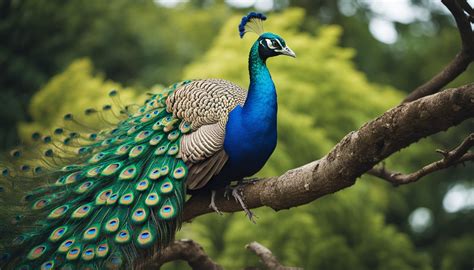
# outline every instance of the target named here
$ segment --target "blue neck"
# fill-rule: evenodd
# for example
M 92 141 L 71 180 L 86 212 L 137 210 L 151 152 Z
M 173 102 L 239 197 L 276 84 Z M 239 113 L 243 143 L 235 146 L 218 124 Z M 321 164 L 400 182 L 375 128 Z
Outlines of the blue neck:
M 243 107 L 237 106 L 230 112 L 228 121 L 226 127 L 226 133 L 224 141 L 224 148 L 229 157 L 228 161 L 214 182 L 228 183 L 226 181 L 243 178 L 254 174 L 262 168 L 276 147 L 277 141 L 277 100 L 275 87 L 265 63 L 265 59 L 260 58 L 257 41 L 252 47 L 249 58 L 249 62 L 250 84 L 246 101 Z
M 272 120 L 276 119 L 277 100 L 275 87 L 268 69 L 266 65 L 266 59 L 261 58 L 258 50 L 259 44 L 257 40 L 252 47 L 249 56 L 249 66 L 250 84 L 246 101 L 243 107 L 243 112 L 246 114 L 250 113 L 254 117 L 260 116 L 268 120 Z M 268 119 L 268 117 L 273 118 L 275 119 Z

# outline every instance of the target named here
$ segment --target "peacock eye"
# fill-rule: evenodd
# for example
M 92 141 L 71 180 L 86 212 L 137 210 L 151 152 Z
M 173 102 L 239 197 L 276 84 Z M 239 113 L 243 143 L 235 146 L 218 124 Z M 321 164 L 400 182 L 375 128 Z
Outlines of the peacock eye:
M 276 40 L 272 40 L 272 45 L 273 47 L 278 48 L 279 46 L 278 42 Z
M 265 39 L 267 47 L 270 49 L 273 49 L 271 50 L 278 48 L 278 44 L 275 40 Z

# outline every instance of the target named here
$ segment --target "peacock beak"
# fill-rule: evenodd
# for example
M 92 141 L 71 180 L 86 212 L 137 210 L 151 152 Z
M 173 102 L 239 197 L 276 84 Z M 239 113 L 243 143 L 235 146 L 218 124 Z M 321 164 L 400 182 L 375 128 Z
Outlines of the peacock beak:
M 281 50 L 281 54 L 286 55 L 291 57 L 296 58 L 296 54 L 287 46 L 285 47 Z

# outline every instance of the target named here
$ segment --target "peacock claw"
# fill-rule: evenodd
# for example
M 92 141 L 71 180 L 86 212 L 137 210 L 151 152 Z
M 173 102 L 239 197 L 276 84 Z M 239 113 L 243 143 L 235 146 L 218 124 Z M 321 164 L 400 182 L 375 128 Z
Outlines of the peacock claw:
M 215 203 L 215 196 L 216 192 L 217 191 L 213 190 L 211 192 L 211 201 L 209 205 L 209 208 L 213 209 L 217 214 L 222 215 L 224 214 L 217 208 L 217 207 Z
M 243 185 L 238 185 L 235 187 L 230 187 L 230 188 L 232 191 L 232 195 L 236 201 L 236 202 L 240 203 L 240 204 L 246 215 L 252 223 L 256 224 L 256 220 L 255 219 L 257 216 L 254 215 L 252 211 L 247 208 L 241 195 L 243 195 L 243 194 L 240 189 Z

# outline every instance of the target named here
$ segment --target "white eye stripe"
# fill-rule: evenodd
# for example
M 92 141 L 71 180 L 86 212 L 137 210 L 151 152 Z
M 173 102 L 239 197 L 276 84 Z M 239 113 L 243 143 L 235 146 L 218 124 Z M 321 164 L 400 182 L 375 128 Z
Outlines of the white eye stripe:
M 265 41 L 267 47 L 270 49 L 277 51 L 283 51 L 281 50 L 285 47 L 281 44 L 280 40 L 276 39 L 262 39 L 264 40 L 260 40 L 260 45 L 265 46 L 263 42 Z M 274 46 L 273 43 L 275 40 L 278 44 L 278 46 Z

